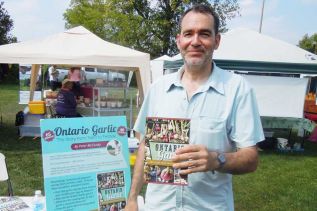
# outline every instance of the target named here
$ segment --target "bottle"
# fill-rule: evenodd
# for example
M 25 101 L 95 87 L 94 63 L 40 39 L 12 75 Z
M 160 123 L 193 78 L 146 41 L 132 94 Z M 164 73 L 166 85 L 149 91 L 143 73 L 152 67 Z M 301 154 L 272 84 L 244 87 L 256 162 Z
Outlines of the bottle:
M 42 195 L 41 190 L 36 190 L 35 193 L 33 200 L 33 211 L 43 211 L 44 209 L 44 199 Z

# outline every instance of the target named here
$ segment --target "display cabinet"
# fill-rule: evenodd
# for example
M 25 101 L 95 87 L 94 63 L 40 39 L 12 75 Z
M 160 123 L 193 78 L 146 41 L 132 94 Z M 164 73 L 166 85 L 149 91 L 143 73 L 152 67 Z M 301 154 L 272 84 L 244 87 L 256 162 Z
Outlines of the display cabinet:
M 101 116 L 122 115 L 126 115 L 127 119 L 129 123 L 128 127 L 131 128 L 133 127 L 132 122 L 133 115 L 132 102 L 132 96 L 127 96 L 129 89 L 130 88 L 124 87 L 101 87 L 95 86 L 93 89 L 93 95 L 92 104 L 93 116 Z

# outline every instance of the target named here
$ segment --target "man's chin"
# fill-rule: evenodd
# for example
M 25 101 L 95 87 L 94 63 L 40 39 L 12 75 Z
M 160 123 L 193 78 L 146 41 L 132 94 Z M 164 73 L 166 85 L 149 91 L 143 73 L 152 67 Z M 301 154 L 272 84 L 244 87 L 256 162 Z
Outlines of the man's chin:
M 191 66 L 201 66 L 206 62 L 202 59 L 185 59 L 185 61 L 186 65 Z

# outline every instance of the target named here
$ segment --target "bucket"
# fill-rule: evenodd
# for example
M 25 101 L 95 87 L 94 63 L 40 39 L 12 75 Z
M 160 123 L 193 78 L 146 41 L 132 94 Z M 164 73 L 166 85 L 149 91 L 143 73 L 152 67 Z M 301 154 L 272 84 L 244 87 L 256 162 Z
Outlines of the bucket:
M 34 114 L 44 114 L 45 112 L 45 102 L 43 101 L 31 101 L 31 103 L 30 101 L 28 105 L 29 107 L 29 113 Z

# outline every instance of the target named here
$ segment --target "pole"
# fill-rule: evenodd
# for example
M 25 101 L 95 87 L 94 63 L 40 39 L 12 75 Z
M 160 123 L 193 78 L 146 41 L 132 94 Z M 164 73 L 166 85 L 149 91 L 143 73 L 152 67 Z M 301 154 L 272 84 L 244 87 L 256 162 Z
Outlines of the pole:
M 265 0 L 263 0 L 262 3 L 261 16 L 259 29 L 259 33 L 261 33 L 262 27 L 263 16 L 264 10 Z

